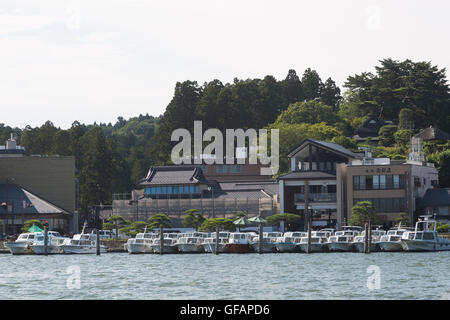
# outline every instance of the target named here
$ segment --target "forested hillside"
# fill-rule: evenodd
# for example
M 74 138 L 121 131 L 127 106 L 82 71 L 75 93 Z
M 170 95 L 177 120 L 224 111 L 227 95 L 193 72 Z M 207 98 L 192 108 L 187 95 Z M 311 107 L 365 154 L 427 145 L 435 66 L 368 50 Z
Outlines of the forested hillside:
M 394 159 L 405 159 L 409 151 L 409 138 L 422 129 L 431 125 L 450 133 L 450 92 L 446 77 L 445 69 L 440 69 L 429 62 L 397 61 L 384 58 L 376 68 L 374 73 L 366 71 L 349 77 L 345 83 L 343 95 L 331 77 L 323 81 L 316 71 L 308 69 L 301 75 L 290 69 L 285 79 L 278 80 L 269 75 L 261 79 L 234 79 L 233 83 L 226 83 L 216 80 L 200 85 L 193 80 L 176 83 L 174 94 L 163 115 L 157 118 L 148 115 L 144 115 L 126 120 L 120 117 L 115 124 L 96 123 L 87 125 L 75 121 L 70 129 L 64 130 L 56 127 L 49 121 L 40 127 L 12 128 L 0 123 L 0 140 L 5 141 L 13 131 L 29 154 L 75 155 L 80 185 L 80 205 L 84 211 L 89 204 L 110 203 L 112 193 L 129 191 L 137 180 L 144 176 L 151 164 L 170 164 L 170 152 L 175 142 L 170 141 L 171 132 L 179 127 L 192 130 L 194 120 L 203 120 L 203 129 L 216 128 L 221 130 L 240 128 L 280 128 L 280 155 L 281 173 L 288 169 L 286 152 L 306 137 L 336 142 L 350 149 L 357 150 L 357 144 L 351 137 L 370 114 L 395 123 L 381 128 L 379 132 L 381 139 L 377 145 L 373 145 L 375 156 L 388 156 Z M 428 160 L 434 162 L 440 170 L 441 186 L 450 187 L 450 151 L 448 141 L 437 141 L 424 144 Z

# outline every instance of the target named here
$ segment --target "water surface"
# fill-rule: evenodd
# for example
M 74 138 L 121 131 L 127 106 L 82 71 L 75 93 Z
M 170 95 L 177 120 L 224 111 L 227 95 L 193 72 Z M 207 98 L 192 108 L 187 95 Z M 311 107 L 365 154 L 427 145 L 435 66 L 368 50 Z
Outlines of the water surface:
M 157 255 L 153 254 L 133 255 L 126 253 L 110 253 L 99 256 L 91 255 L 14 256 L 7 254 L 0 255 L 0 299 L 273 299 L 450 299 L 450 251 L 427 253 L 372 253 L 368 255 L 359 253 L 318 253 L 309 255 L 300 253 L 266 254 L 237 254 Z M 380 272 L 379 290 L 376 284 L 376 269 Z

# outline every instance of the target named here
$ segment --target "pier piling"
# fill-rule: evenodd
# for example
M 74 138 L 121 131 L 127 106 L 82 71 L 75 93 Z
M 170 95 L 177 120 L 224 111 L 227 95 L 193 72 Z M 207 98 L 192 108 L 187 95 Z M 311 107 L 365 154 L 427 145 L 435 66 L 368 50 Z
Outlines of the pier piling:
M 47 256 L 48 254 L 48 227 L 46 226 L 44 226 L 44 255 Z
M 160 226 L 160 255 L 164 254 L 163 253 L 164 245 L 163 231 L 163 227 L 161 226 Z
M 219 246 L 219 226 L 216 226 L 216 234 L 215 249 L 215 254 L 217 255 L 219 252 L 218 248 Z
M 369 237 L 368 238 L 369 234 L 369 230 L 367 222 L 364 227 L 364 253 L 369 253 L 369 248 L 368 250 L 369 243 L 369 239 L 368 241 Z
M 99 256 L 100 254 L 100 240 L 99 231 L 100 230 L 96 229 L 96 255 Z
M 371 251 L 372 235 L 371 229 L 372 229 L 370 220 L 369 219 L 368 228 L 368 242 L 367 251 L 368 249 L 367 253 L 370 253 Z
M 259 243 L 258 248 L 259 252 L 257 253 L 262 254 L 263 252 L 262 248 L 263 242 L 263 227 L 261 223 L 259 225 Z

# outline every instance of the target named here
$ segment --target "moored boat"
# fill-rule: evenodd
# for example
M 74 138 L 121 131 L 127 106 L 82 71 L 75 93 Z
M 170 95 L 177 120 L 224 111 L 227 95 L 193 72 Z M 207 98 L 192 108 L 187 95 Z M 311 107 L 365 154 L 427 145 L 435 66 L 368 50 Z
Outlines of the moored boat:
M 145 228 L 144 233 L 138 233 L 135 238 L 129 239 L 128 240 L 126 244 L 127 248 L 126 249 L 130 254 L 149 253 L 153 252 L 152 246 L 153 241 L 158 235 L 155 233 L 147 233 Z
M 263 232 L 263 240 L 261 248 L 263 253 L 269 253 L 276 252 L 275 241 L 277 238 L 282 236 L 282 232 Z M 260 236 L 258 235 L 254 235 L 251 240 L 251 245 L 253 249 L 255 252 L 259 252 L 259 246 Z
M 62 249 L 62 245 L 71 239 L 67 237 L 62 237 L 58 232 L 54 231 L 48 231 L 47 254 L 60 254 L 64 253 Z M 39 255 L 41 254 L 45 254 L 45 250 L 44 241 L 45 236 L 43 232 L 37 235 L 34 242 L 30 245 L 34 253 Z
M 232 253 L 248 253 L 253 252 L 253 249 L 250 243 L 252 235 L 254 235 L 254 233 L 249 233 L 233 232 L 232 234 L 231 232 L 229 237 L 228 242 L 225 246 L 225 252 Z
M 177 240 L 173 238 L 164 238 L 163 241 L 163 252 L 164 254 L 169 253 L 176 253 L 179 251 L 178 250 L 175 244 Z M 158 239 L 154 239 L 152 244 L 151 245 L 152 248 L 154 253 L 160 253 L 160 240 L 161 242 L 160 238 L 156 238 Z
M 310 252 L 322 252 L 324 251 L 324 247 L 326 247 L 327 240 L 326 237 L 312 236 L 311 237 Z M 305 252 L 307 251 L 308 237 L 302 237 L 298 246 L 301 252 Z
M 14 241 L 7 242 L 3 245 L 14 255 L 24 254 L 28 254 L 32 253 L 31 246 L 33 243 L 37 235 L 41 233 L 42 232 L 31 232 L 27 233 L 24 233 L 20 234 L 18 238 Z
M 275 246 L 278 252 L 299 252 L 299 247 L 296 245 L 300 243 L 301 237 L 295 236 L 289 236 L 291 235 L 287 233 L 282 237 L 280 237 L 275 240 Z
M 329 251 L 336 252 L 348 252 L 352 251 L 353 247 L 353 236 L 349 235 L 333 235 L 335 236 L 331 236 L 326 244 Z
M 403 233 L 401 241 L 402 246 L 405 251 L 446 251 L 450 250 L 450 240 L 440 237 L 436 230 L 437 225 L 437 221 L 432 219 L 430 215 L 420 217 L 424 219 L 416 222 L 415 229 L 414 231 L 408 231 Z
M 84 233 L 86 225 L 85 223 L 82 230 L 81 234 L 75 234 L 72 239 L 69 239 L 60 246 L 65 254 L 95 254 L 97 251 L 97 239 L 96 234 L 92 233 L 88 234 Z M 99 244 L 100 253 L 107 253 L 107 246 Z

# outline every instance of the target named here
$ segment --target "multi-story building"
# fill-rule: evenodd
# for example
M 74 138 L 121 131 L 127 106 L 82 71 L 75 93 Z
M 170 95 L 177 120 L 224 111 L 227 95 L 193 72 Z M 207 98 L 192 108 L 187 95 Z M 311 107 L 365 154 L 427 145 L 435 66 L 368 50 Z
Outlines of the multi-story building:
M 0 201 L 5 204 L 5 208 L 0 208 L 0 219 L 4 221 L 3 225 L 8 227 L 7 233 L 16 232 L 21 228 L 24 219 L 45 219 L 49 221 L 49 227 L 62 229 L 73 232 L 78 230 L 78 221 L 76 195 L 75 158 L 67 156 L 62 157 L 56 156 L 26 156 L 24 148 L 16 145 L 16 140 L 12 136 L 5 146 L 0 147 Z
M 360 155 L 352 152 L 334 143 L 310 139 L 306 139 L 299 145 L 289 152 L 288 156 L 291 163 L 291 172 L 282 176 L 278 177 L 280 190 L 280 212 L 295 213 L 302 215 L 303 227 L 306 226 L 306 210 L 312 210 L 313 215 L 312 222 L 312 226 L 329 226 L 334 227 L 338 217 L 337 213 L 340 182 L 339 184 L 337 179 L 336 170 L 341 164 L 346 164 L 353 160 L 361 157 Z
M 413 151 L 410 155 L 410 159 L 406 161 L 394 161 L 387 158 L 372 159 L 370 152 L 367 152 L 365 158 L 361 160 L 356 159 L 346 164 L 339 165 L 337 172 L 338 179 L 341 186 L 342 193 L 339 197 L 338 206 L 338 223 L 345 224 L 351 217 L 352 208 L 358 201 L 371 201 L 376 211 L 385 225 L 390 227 L 394 224 L 400 213 L 407 213 L 410 221 L 415 221 L 419 214 L 419 203 L 428 189 L 432 189 L 438 185 L 438 171 L 433 165 L 424 161 L 424 156 L 420 150 L 416 155 Z

